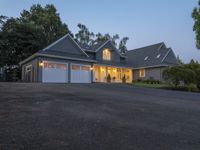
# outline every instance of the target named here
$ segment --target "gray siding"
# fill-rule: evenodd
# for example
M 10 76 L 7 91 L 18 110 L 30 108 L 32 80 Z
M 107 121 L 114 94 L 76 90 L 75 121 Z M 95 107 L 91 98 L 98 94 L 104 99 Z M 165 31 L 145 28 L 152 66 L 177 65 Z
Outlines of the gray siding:
M 164 81 L 163 80 L 162 74 L 164 72 L 162 71 L 166 68 L 164 67 L 158 67 L 156 68 L 146 68 L 145 71 L 145 77 L 141 77 L 141 79 L 139 76 L 139 69 L 133 70 L 133 80 L 136 81 L 138 79 L 140 79 L 146 80 L 152 78 L 156 80 Z
M 22 66 L 22 81 L 26 82 L 27 78 L 26 80 L 26 69 L 25 68 L 30 65 L 32 65 L 31 73 L 31 77 L 29 82 L 38 82 L 38 77 L 39 65 L 37 57 L 36 59 L 34 59 L 23 65 Z

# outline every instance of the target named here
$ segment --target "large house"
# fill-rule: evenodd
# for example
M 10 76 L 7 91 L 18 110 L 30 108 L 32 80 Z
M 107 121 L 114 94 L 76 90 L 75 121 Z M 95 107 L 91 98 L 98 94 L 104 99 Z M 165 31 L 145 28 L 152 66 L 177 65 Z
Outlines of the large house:
M 114 46 L 110 40 L 91 46 L 81 44 L 77 42 L 68 34 L 58 40 L 42 50 L 39 51 L 26 59 L 19 64 L 22 66 L 22 80 L 26 82 L 38 82 L 71 83 L 83 83 L 102 82 L 106 82 L 107 76 L 110 75 L 111 77 L 111 82 L 115 82 L 118 83 L 122 82 L 122 79 L 125 75 L 126 82 L 130 83 L 138 79 L 148 79 L 163 80 L 162 75 L 163 70 L 168 66 L 177 65 L 177 60 L 171 48 L 167 48 L 165 44 L 161 43 L 137 49 L 130 50 L 125 54 L 119 53 L 118 49 Z

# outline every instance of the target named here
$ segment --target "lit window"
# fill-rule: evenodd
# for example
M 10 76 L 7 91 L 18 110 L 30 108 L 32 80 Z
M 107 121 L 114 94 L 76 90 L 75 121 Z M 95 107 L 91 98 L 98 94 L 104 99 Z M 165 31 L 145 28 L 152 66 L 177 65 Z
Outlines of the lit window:
M 103 52 L 103 60 L 111 60 L 111 53 L 108 49 L 104 49 Z
M 72 70 L 80 70 L 80 66 L 78 65 L 72 65 Z
M 90 71 L 90 67 L 88 66 L 83 66 L 82 65 L 81 70 L 87 71 Z
M 139 72 L 139 76 L 141 77 L 145 77 L 145 69 L 140 69 Z

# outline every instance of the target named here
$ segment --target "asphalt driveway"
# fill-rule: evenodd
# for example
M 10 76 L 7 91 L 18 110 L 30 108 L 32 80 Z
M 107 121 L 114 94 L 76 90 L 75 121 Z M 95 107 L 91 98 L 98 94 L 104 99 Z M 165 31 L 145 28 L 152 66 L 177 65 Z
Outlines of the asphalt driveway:
M 0 83 L 0 150 L 21 150 L 40 149 L 53 150 L 57 149 L 70 150 L 200 150 L 200 94 L 151 89 L 135 87 L 129 85 L 97 84 L 41 84 L 37 83 L 33 84 L 19 83 Z

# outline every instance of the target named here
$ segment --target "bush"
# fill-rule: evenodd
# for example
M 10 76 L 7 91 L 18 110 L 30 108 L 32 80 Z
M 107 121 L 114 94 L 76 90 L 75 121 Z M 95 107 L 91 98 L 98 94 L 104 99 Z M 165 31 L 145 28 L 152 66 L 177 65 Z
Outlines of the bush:
M 108 74 L 107 79 L 107 83 L 110 83 L 111 82 L 111 78 L 110 74 Z
M 168 82 L 173 84 L 176 87 L 180 84 L 181 80 L 182 82 L 183 80 L 184 84 L 196 83 L 195 82 L 196 73 L 192 70 L 183 66 L 177 66 L 169 68 L 168 68 L 163 71 L 163 76 L 164 80 Z
M 197 88 L 196 84 L 190 84 L 185 87 L 187 87 L 187 91 L 192 92 L 198 92 L 198 88 Z
M 137 78 L 137 82 L 142 82 L 142 79 L 139 78 L 138 80 Z

